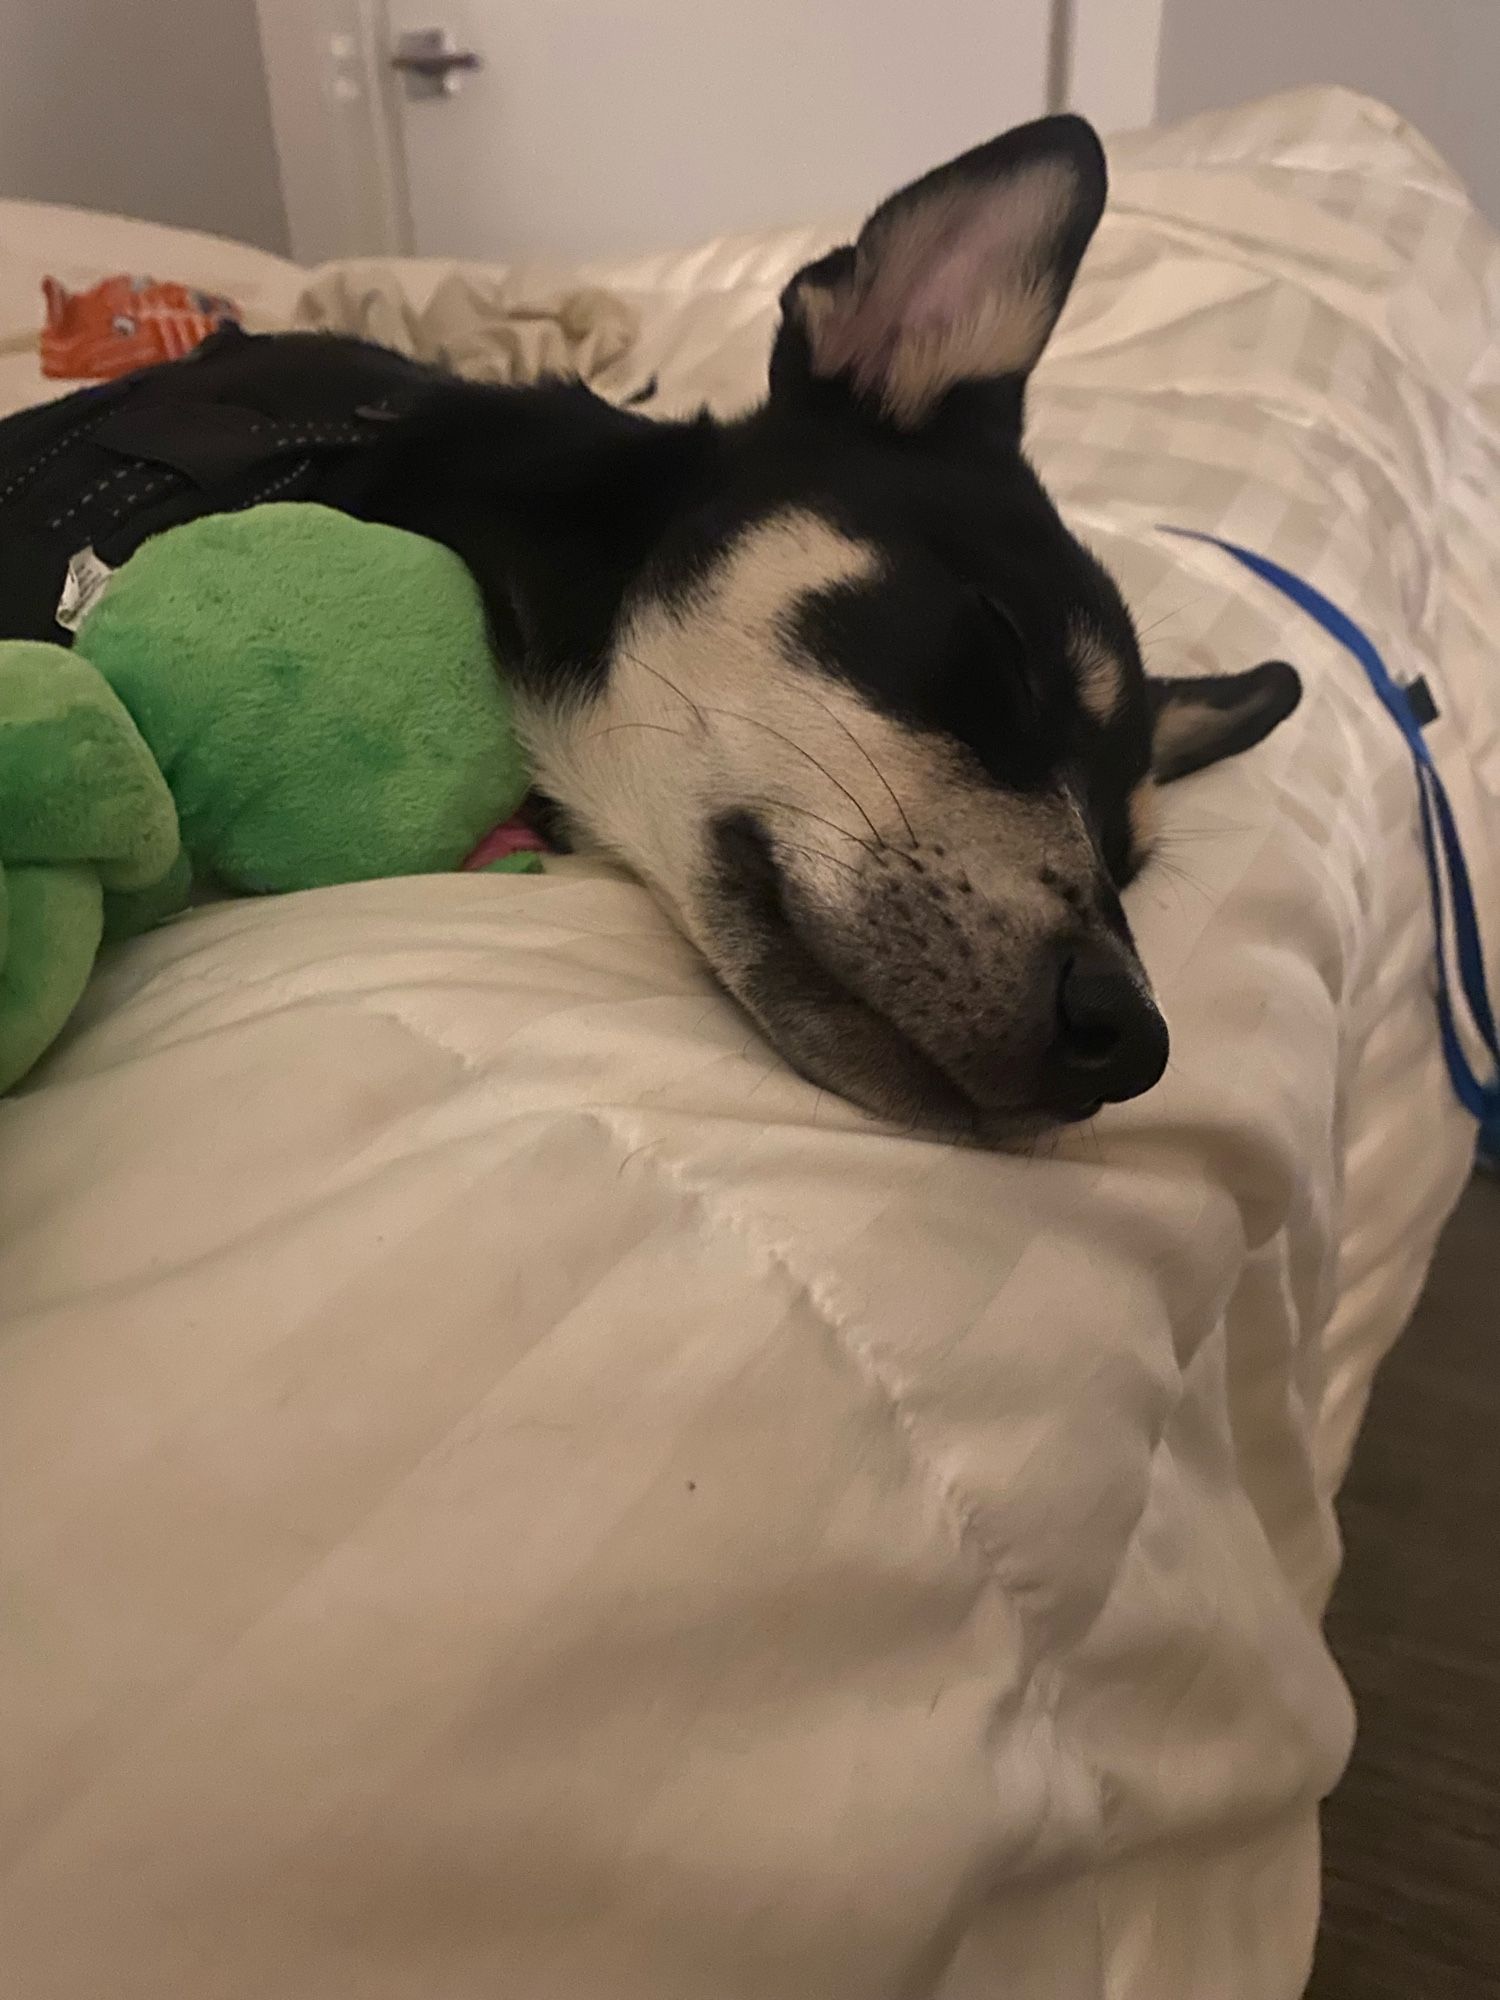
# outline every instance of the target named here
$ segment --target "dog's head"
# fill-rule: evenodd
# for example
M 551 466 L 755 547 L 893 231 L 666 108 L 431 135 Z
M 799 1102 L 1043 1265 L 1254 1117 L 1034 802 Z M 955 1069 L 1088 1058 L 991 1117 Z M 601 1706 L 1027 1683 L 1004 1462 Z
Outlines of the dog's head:
M 1106 178 L 1098 140 L 1080 119 L 1059 116 L 1007 133 L 905 188 L 876 209 L 856 241 L 801 271 L 785 291 L 765 405 L 736 423 L 650 424 L 562 386 L 513 401 L 482 454 L 505 533 L 479 543 L 457 510 L 446 530 L 484 582 L 502 653 L 516 680 L 542 786 L 560 802 L 577 836 L 612 850 L 651 885 L 729 988 L 796 1069 L 886 1118 L 956 1136 L 996 1141 L 1081 1117 L 1150 1088 L 1166 1063 L 1167 1039 L 1119 897 L 1150 851 L 1155 786 L 1257 742 L 1297 703 L 1297 675 L 1276 663 L 1208 682 L 1149 682 L 1118 589 L 1063 524 L 1022 453 L 1023 395 L 1101 212 Z M 491 420 L 470 413 L 445 467 L 471 463 Z

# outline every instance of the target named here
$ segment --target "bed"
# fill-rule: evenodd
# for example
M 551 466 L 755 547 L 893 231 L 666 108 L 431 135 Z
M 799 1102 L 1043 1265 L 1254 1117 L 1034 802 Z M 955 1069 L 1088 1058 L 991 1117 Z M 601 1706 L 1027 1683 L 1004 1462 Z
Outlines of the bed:
M 1353 1717 L 1318 1626 L 1339 1553 L 1332 1505 L 1376 1364 L 1402 1327 L 1473 1153 L 1433 1022 L 1431 926 L 1408 752 L 1345 652 L 1216 550 L 1166 538 L 1162 522 L 1223 533 L 1292 567 L 1360 617 L 1400 676 L 1425 675 L 1440 712 L 1428 731 L 1500 940 L 1500 252 L 1448 171 L 1395 114 L 1346 92 L 1303 92 L 1116 144 L 1114 201 L 1035 391 L 1031 448 L 1070 520 L 1117 571 L 1159 672 L 1291 656 L 1308 685 L 1303 708 L 1261 748 L 1170 793 L 1164 855 L 1130 895 L 1131 915 L 1175 1034 L 1164 1084 L 1029 1160 L 894 1138 L 783 1070 L 636 884 L 584 858 L 532 878 L 434 877 L 205 907 L 106 958 L 69 1036 L 0 1116 L 0 1957 L 17 2000 L 490 2000 L 1293 2000 L 1306 1979 L 1318 1912 L 1318 1802 L 1340 1775 Z M 829 226 L 584 274 L 632 302 L 663 410 L 752 398 L 780 284 Z M 208 239 L 0 203 L 2 325 L 39 277 L 141 265 L 247 297 L 262 324 L 288 317 L 307 274 Z M 9 403 L 41 392 L 23 340 L 0 359 Z

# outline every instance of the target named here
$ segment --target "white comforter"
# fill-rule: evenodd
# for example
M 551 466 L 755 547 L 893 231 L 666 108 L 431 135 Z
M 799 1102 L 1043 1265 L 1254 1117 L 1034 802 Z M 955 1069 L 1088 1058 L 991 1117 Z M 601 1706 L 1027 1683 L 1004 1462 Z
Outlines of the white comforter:
M 581 861 L 537 879 L 433 878 L 205 909 L 108 960 L 67 1043 L 0 1115 L 0 1963 L 16 2000 L 994 2000 L 1292 2000 L 1305 1977 L 1317 1906 L 1316 1800 L 1340 1772 L 1351 1715 L 1317 1625 L 1338 1552 L 1330 1507 L 1374 1363 L 1401 1325 L 1472 1149 L 1434 1035 L 1425 890 L 1406 752 L 1349 658 L 1219 555 L 1160 537 L 1159 520 L 1224 530 L 1304 572 L 1363 620 L 1400 673 L 1425 672 L 1442 711 L 1431 731 L 1500 937 L 1500 536 L 1500 255 L 1447 172 L 1393 115 L 1336 93 L 1300 95 L 1119 146 L 1114 203 L 1035 397 L 1033 448 L 1071 517 L 1123 578 L 1159 670 L 1290 655 L 1309 684 L 1303 709 L 1261 749 L 1170 794 L 1167 855 L 1130 897 L 1175 1036 L 1167 1081 L 1036 1161 L 973 1155 L 888 1136 L 783 1071 L 635 885 Z M 779 282 L 823 233 L 716 247 L 612 274 L 640 306 L 668 405 L 752 394 Z

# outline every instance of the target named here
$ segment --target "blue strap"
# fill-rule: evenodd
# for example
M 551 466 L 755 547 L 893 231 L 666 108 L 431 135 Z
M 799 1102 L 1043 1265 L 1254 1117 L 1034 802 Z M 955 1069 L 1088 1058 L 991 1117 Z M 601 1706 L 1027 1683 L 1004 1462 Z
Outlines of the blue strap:
M 1269 559 L 1219 537 L 1193 530 L 1164 527 L 1164 532 L 1216 546 L 1271 585 L 1308 614 L 1355 657 L 1407 743 L 1415 765 L 1437 950 L 1437 1005 L 1442 1046 L 1455 1091 L 1463 1105 L 1485 1127 L 1485 1143 L 1500 1150 L 1500 1037 L 1487 983 L 1478 917 L 1462 844 L 1449 799 L 1405 690 L 1395 681 L 1367 633 L 1313 586 Z M 1471 1065 L 1457 1034 L 1448 964 L 1449 900 L 1452 932 L 1465 1005 L 1497 1073 L 1494 1082 L 1484 1083 Z

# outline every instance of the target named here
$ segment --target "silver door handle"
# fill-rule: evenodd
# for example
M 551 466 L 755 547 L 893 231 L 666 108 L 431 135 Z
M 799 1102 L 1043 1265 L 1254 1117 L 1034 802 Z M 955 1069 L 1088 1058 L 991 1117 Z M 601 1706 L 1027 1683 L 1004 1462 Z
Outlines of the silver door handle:
M 389 59 L 390 66 L 402 76 L 409 97 L 433 97 L 455 94 L 463 77 L 483 68 L 483 59 L 477 51 L 455 47 L 450 32 L 440 27 L 403 32 L 399 35 Z

